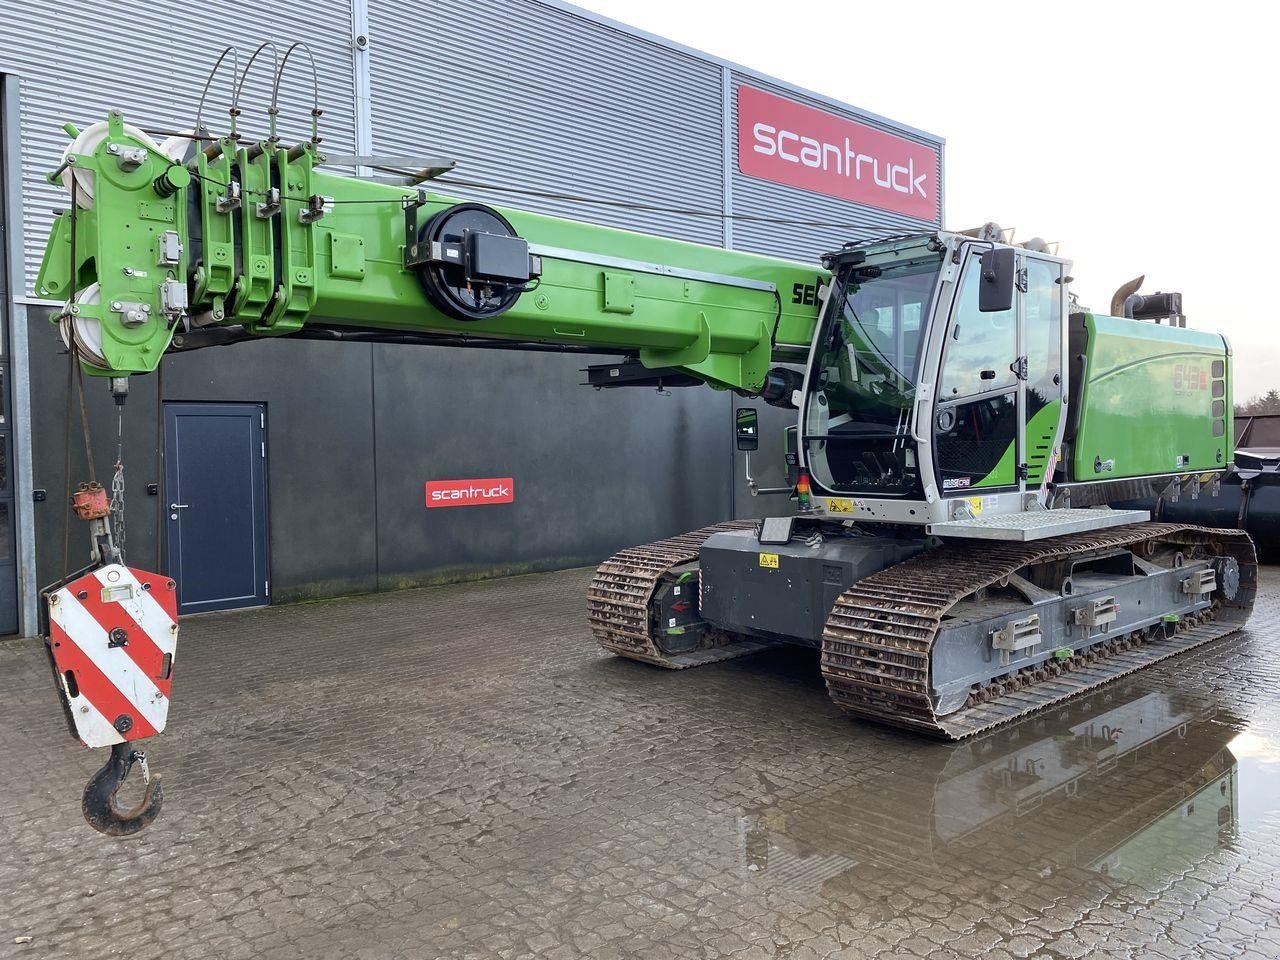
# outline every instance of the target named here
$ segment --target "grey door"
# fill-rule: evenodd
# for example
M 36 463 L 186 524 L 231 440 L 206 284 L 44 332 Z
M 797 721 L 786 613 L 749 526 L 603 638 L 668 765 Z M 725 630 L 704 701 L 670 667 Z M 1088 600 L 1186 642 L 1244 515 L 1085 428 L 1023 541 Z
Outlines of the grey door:
M 169 575 L 178 582 L 179 613 L 193 613 L 265 604 L 268 600 L 265 405 L 253 403 L 166 403 L 164 410 L 165 429 L 163 502 Z

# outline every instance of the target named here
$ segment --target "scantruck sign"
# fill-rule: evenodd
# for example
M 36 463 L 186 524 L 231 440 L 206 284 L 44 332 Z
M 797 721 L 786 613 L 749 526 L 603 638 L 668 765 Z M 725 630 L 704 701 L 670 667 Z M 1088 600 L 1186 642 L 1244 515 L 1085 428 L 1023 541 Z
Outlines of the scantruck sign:
M 738 163 L 742 174 L 930 221 L 938 220 L 938 156 L 933 148 L 748 86 L 738 86 Z
M 441 480 L 427 481 L 425 485 L 425 500 L 427 508 L 487 505 L 514 502 L 514 478 L 481 478 L 479 479 Z

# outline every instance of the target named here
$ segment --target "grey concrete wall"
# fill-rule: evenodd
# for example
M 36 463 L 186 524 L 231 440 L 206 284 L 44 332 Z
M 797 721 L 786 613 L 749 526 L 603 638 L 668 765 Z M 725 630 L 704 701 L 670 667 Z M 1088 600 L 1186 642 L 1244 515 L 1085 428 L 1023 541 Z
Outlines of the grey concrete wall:
M 724 519 L 730 515 L 731 409 L 729 396 L 699 387 L 660 396 L 649 390 L 597 391 L 578 385 L 587 356 L 421 347 L 270 340 L 171 356 L 164 361 L 164 401 L 253 401 L 267 404 L 269 524 L 273 600 L 292 600 L 591 563 L 622 547 Z M 62 574 L 66 355 L 45 310 L 34 310 L 30 341 L 33 368 L 34 480 L 49 498 L 36 506 L 39 581 L 46 584 Z M 164 479 L 155 453 L 156 376 L 133 377 L 125 415 L 127 560 L 134 565 L 163 568 L 165 559 L 157 550 L 157 508 L 166 498 L 148 496 L 146 486 Z M 427 510 L 423 502 L 426 479 L 514 476 L 517 500 L 511 505 Z M 86 377 L 98 479 L 106 485 L 115 454 L 116 414 L 104 381 Z M 83 564 L 89 547 L 84 523 L 71 522 L 70 567 Z M 88 478 L 77 419 L 72 411 L 72 481 Z
M 432 355 L 419 349 L 381 345 L 374 349 L 378 467 L 378 568 L 381 585 L 392 587 L 435 579 L 593 563 L 619 548 L 729 517 L 729 398 L 705 388 L 692 388 L 661 397 L 649 389 L 598 391 L 579 385 L 584 356 L 460 350 Z M 471 508 L 424 509 L 424 478 L 514 477 L 515 503 Z
M 267 403 L 270 532 L 275 598 L 329 595 L 376 589 L 370 348 L 366 345 L 264 341 L 192 354 L 171 355 L 164 362 L 163 399 L 173 401 L 256 401 Z M 33 377 L 33 464 L 35 487 L 46 489 L 49 499 L 36 505 L 39 582 L 47 583 L 61 574 L 62 519 L 64 511 L 63 435 L 65 419 L 66 355 L 45 310 L 34 311 L 30 336 Z M 156 375 L 131 378 L 131 395 L 125 407 L 127 561 L 134 565 L 163 568 L 165 559 L 157 553 L 157 507 L 165 498 L 148 496 L 146 485 L 163 481 L 156 445 Z M 98 480 L 107 485 L 115 455 L 116 415 L 105 381 L 85 377 Z M 73 411 L 72 480 L 88 479 L 78 421 Z M 83 564 L 89 542 L 83 523 L 72 521 L 71 569 Z
M 785 452 L 785 429 L 797 422 L 797 412 L 770 406 L 762 401 L 735 398 L 735 407 L 752 407 L 759 413 L 760 447 L 750 455 L 751 472 L 760 488 L 778 488 L 786 485 Z M 734 516 L 738 518 L 755 518 L 793 514 L 796 506 L 787 495 L 762 495 L 753 497 L 746 481 L 746 454 L 734 450 L 732 479 Z

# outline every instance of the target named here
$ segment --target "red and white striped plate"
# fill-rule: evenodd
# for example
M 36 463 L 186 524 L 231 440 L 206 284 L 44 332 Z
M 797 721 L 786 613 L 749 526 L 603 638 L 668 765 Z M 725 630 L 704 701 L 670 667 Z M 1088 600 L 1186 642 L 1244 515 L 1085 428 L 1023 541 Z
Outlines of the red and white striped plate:
M 166 722 L 178 629 L 176 584 L 164 576 L 113 563 L 84 575 L 49 596 L 50 644 L 63 689 L 80 739 L 89 748 L 148 738 L 163 730 Z

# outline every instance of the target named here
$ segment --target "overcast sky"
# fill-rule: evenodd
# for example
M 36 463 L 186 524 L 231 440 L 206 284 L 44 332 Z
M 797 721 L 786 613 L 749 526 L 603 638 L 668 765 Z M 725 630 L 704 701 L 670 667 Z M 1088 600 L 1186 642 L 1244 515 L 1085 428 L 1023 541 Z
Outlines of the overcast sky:
M 1271 301 L 1271 286 L 1278 273 L 1271 244 L 1280 209 L 1276 196 L 1278 93 L 1277 6 L 1263 3 L 1002 2 L 822 3 L 800 0 L 772 4 L 700 0 L 575 0 L 580 6 L 946 138 L 946 227 L 962 229 L 990 220 L 1017 229 L 1016 240 L 1038 236 L 1060 243 L 1059 253 L 1074 260 L 1074 290 L 1086 306 L 1105 312 L 1118 285 L 1145 272 L 1144 291 L 1181 290 L 1190 326 L 1226 332 L 1235 351 L 1237 400 L 1280 385 L 1280 305 Z

